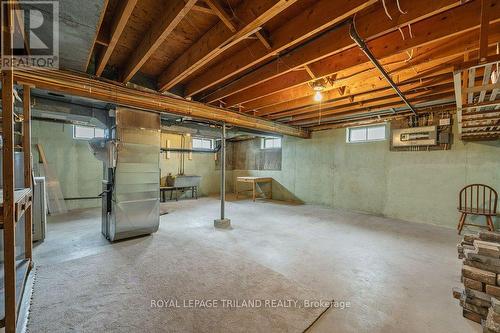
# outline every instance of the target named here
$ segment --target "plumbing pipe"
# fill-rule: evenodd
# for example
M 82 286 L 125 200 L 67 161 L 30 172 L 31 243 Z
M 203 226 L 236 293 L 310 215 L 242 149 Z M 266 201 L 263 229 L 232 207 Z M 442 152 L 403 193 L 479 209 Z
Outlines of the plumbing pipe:
M 414 114 L 414 115 L 418 117 L 417 112 L 407 99 L 382 66 L 374 56 L 371 52 L 363 39 L 359 35 L 355 27 L 354 20 L 350 26 L 350 36 L 358 46 L 365 54 L 384 77 L 404 102 Z

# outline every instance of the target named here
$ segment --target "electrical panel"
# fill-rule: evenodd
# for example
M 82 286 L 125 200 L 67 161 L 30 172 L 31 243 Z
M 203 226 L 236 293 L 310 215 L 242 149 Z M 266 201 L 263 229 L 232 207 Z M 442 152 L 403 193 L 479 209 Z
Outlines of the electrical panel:
M 392 131 L 392 143 L 394 147 L 422 146 L 431 146 L 437 144 L 437 126 L 426 126 L 424 127 L 417 127 L 400 129 L 396 129 Z
M 452 127 L 452 123 L 453 119 L 450 113 L 445 112 L 422 114 L 418 117 L 412 116 L 396 119 L 391 122 L 391 151 L 418 151 L 449 150 L 453 142 Z

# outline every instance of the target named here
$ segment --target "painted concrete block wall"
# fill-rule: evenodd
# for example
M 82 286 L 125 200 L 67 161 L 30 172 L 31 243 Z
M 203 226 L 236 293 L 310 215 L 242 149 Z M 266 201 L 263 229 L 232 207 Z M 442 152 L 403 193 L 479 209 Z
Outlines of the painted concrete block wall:
M 42 166 L 38 164 L 39 158 L 36 144 L 39 143 L 43 146 L 47 160 L 57 176 L 59 180 L 64 197 L 68 198 L 83 197 L 94 197 L 98 195 L 102 192 L 102 163 L 93 156 L 89 149 L 87 140 L 73 140 L 73 125 L 41 121 L 32 121 L 32 134 L 34 170 L 37 175 L 43 174 Z M 98 207 L 101 203 L 99 199 L 91 200 L 66 201 L 67 209 Z
M 273 196 L 278 199 L 326 205 L 332 207 L 388 216 L 410 221 L 455 227 L 458 221 L 457 202 L 458 191 L 465 185 L 473 183 L 486 183 L 500 191 L 500 142 L 487 142 L 465 143 L 456 139 L 450 151 L 412 152 L 390 152 L 389 141 L 353 144 L 345 143 L 345 128 L 314 133 L 312 139 L 307 140 L 285 137 L 283 144 L 283 167 L 281 171 L 258 171 L 238 170 L 232 171 L 230 188 L 234 190 L 236 176 L 270 176 L 276 180 L 273 186 Z
M 185 169 L 184 173 L 187 175 L 193 175 L 202 176 L 199 188 L 199 195 L 205 196 L 219 192 L 220 171 L 215 169 L 215 159 L 214 154 L 210 154 L 192 153 L 192 160 L 188 160 L 188 154 L 185 154 Z M 166 158 L 166 153 L 162 153 L 160 156 L 160 165 L 162 178 L 167 176 L 170 172 L 173 175 L 177 175 L 179 171 L 179 167 L 181 159 L 181 154 L 172 152 L 169 159 Z M 170 148 L 181 148 L 181 135 L 166 133 L 162 133 L 161 140 L 161 147 L 167 147 L 166 141 L 170 139 Z
M 96 196 L 102 192 L 102 163 L 93 156 L 89 149 L 87 140 L 73 140 L 73 126 L 69 124 L 62 124 L 53 122 L 39 121 L 33 120 L 32 135 L 34 162 L 34 168 L 37 175 L 41 173 L 42 168 L 38 164 L 39 159 L 36 144 L 42 143 L 48 162 L 54 170 L 60 182 L 63 195 L 68 198 Z M 215 170 L 214 154 L 193 154 L 193 159 L 189 161 L 186 155 L 185 174 L 202 176 L 198 195 L 207 195 L 219 192 L 220 171 Z M 171 158 L 167 160 L 165 154 L 160 154 L 160 166 L 163 177 L 170 173 L 174 175 L 178 173 L 180 154 L 171 152 Z M 66 201 L 68 209 L 99 207 L 101 203 L 100 199 L 90 200 Z M 171 139 L 171 147 L 180 147 L 180 136 L 172 134 L 162 134 L 162 146 L 166 146 L 166 140 Z

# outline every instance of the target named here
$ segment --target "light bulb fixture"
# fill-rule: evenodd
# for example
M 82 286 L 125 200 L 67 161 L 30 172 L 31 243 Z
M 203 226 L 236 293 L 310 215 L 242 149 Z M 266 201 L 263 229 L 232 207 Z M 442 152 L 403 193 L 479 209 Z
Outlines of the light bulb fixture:
M 321 102 L 323 98 L 322 92 L 320 91 L 316 91 L 316 93 L 314 95 L 314 100 L 317 102 Z
M 321 80 L 314 82 L 312 85 L 312 87 L 315 92 L 314 96 L 314 100 L 317 102 L 321 102 L 323 100 L 323 96 L 322 92 L 325 88 L 324 84 L 323 84 L 322 80 Z

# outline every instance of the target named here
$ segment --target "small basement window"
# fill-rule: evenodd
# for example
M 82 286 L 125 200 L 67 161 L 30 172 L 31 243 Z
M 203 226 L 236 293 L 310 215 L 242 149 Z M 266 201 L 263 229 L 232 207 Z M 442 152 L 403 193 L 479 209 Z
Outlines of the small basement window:
M 105 134 L 103 129 L 94 127 L 75 125 L 73 127 L 73 139 L 90 140 L 94 138 L 104 138 Z
M 192 143 L 192 148 L 195 149 L 213 149 L 213 141 L 212 139 L 198 138 L 193 138 Z
M 282 143 L 281 138 L 263 138 L 261 142 L 261 149 L 278 149 L 282 147 Z
M 346 135 L 346 142 L 351 143 L 368 142 L 386 140 L 386 124 L 380 125 L 372 125 L 368 126 L 356 127 L 347 128 Z

